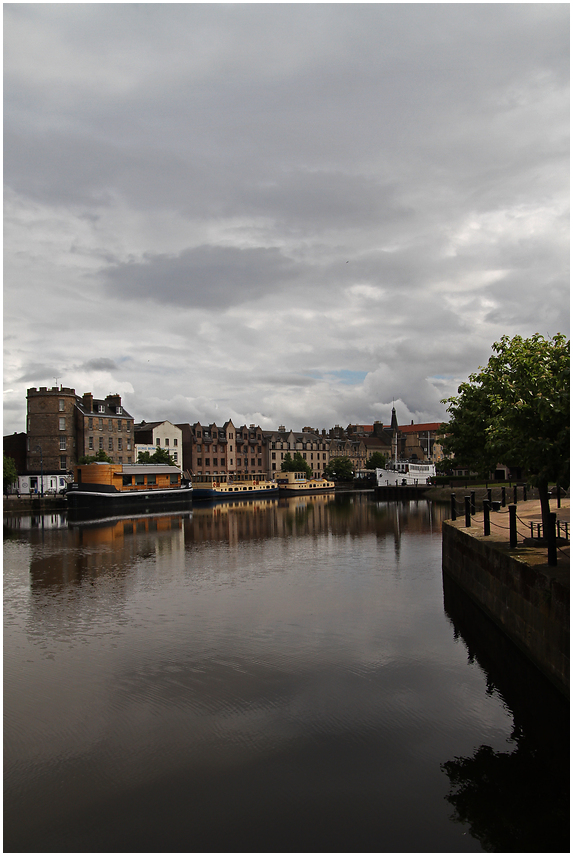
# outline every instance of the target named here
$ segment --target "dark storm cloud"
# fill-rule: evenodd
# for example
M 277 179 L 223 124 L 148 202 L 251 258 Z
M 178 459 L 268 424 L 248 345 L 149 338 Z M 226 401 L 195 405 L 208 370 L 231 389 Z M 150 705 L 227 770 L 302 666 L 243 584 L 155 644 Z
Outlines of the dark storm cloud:
M 275 248 L 240 249 L 231 247 L 201 246 L 193 249 L 186 250 L 176 257 L 146 255 L 144 261 L 118 265 L 105 272 L 108 291 L 124 299 L 148 299 L 155 302 L 188 307 L 223 309 L 253 300 L 269 292 L 281 290 L 296 278 L 299 267 Z

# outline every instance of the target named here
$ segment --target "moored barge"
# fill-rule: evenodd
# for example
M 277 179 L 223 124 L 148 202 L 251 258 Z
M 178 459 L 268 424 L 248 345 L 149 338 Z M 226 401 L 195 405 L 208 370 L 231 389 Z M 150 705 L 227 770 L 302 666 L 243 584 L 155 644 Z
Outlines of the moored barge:
M 74 467 L 74 481 L 65 493 L 69 508 L 90 508 L 118 513 L 139 508 L 161 508 L 166 505 L 173 506 L 186 507 L 191 504 L 193 492 L 191 481 L 183 478 L 180 470 L 175 466 L 159 464 L 130 464 L 96 462 L 88 464 L 81 464 Z
M 335 482 L 323 478 L 319 479 L 308 479 L 305 473 L 301 472 L 278 472 L 275 476 L 279 491 L 279 495 L 296 495 L 335 492 Z

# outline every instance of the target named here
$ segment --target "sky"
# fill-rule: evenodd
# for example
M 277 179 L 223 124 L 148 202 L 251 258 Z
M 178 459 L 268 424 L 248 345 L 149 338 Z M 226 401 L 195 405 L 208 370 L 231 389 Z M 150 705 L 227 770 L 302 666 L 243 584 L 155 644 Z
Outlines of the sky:
M 135 421 L 258 423 L 263 429 L 317 427 L 389 421 L 394 403 L 399 423 L 442 421 L 447 413 L 441 401 L 489 359 L 492 344 L 503 336 L 569 333 L 569 4 L 9 4 L 4 4 L 4 435 L 25 430 L 27 388 L 60 385 L 101 397 L 117 392 Z

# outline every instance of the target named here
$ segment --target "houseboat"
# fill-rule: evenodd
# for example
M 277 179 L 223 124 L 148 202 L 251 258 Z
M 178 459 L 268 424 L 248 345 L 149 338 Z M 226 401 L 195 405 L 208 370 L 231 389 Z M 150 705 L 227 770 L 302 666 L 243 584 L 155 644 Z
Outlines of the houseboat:
M 216 475 L 198 475 L 192 477 L 193 495 L 194 500 L 232 499 L 247 498 L 254 496 L 278 496 L 278 487 L 276 483 L 259 474 L 244 475 L 222 474 Z
M 162 508 L 164 505 L 186 507 L 191 504 L 193 490 L 190 480 L 183 478 L 181 472 L 176 466 L 149 464 L 130 464 L 96 462 L 88 464 L 81 464 L 74 467 L 74 480 L 65 493 L 69 508 L 90 508 L 118 513 L 134 509 Z
M 279 491 L 279 495 L 287 496 L 318 493 L 333 492 L 335 488 L 335 483 L 324 478 L 318 479 L 308 479 L 305 473 L 301 472 L 278 472 L 275 476 Z
M 436 475 L 435 465 L 432 463 L 422 463 L 418 464 L 413 462 L 396 460 L 390 462 L 385 469 L 379 468 L 376 469 L 376 481 L 377 487 L 396 486 L 406 486 L 427 485 L 430 479 Z

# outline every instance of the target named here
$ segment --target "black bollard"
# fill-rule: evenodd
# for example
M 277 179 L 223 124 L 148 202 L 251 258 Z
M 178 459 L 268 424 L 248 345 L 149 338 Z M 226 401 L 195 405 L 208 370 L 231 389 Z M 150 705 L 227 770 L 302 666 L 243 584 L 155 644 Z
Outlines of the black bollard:
M 517 485 L 514 485 L 513 490 L 513 501 L 516 506 L 518 501 L 517 496 Z
M 489 488 L 487 490 L 487 499 L 490 504 L 491 504 L 492 500 L 492 490 L 493 489 Z
M 556 527 L 556 513 L 554 512 L 549 514 L 549 518 L 546 527 L 546 532 L 544 533 L 547 540 L 548 556 L 548 565 L 553 567 L 557 565 Z
M 514 550 L 517 546 L 517 517 L 516 513 L 517 509 L 516 505 L 509 505 L 508 509 L 509 511 L 510 537 L 510 548 Z
M 464 497 L 465 513 L 465 527 L 468 528 L 471 526 L 471 499 L 469 495 Z
M 525 483 L 523 486 L 523 500 L 526 501 L 527 501 L 527 487 Z
M 456 521 L 456 508 L 455 493 L 451 493 L 451 517 L 452 521 Z
M 501 492 L 501 507 L 506 507 L 506 487 L 502 485 Z
M 490 504 L 488 500 L 483 500 L 484 532 L 484 536 L 490 535 Z
M 475 491 L 471 491 L 470 495 L 471 499 L 471 514 L 475 516 L 476 512 Z

